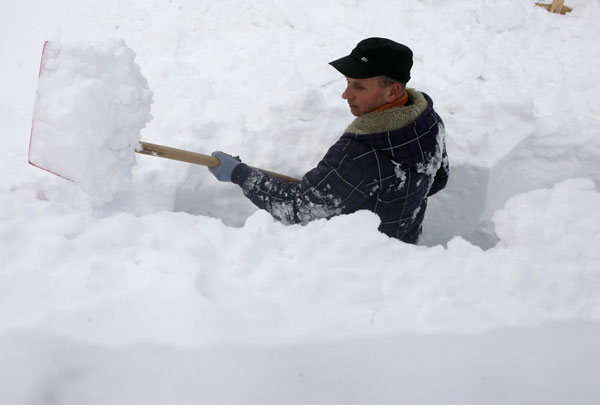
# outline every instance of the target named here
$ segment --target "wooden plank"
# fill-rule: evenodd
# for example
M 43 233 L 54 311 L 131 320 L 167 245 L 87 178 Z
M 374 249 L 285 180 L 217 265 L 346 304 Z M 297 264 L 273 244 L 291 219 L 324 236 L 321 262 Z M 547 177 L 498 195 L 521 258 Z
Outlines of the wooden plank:
M 548 11 L 555 13 L 559 13 L 563 15 L 573 10 L 572 9 L 572 8 L 562 5 L 564 4 L 564 0 L 554 0 L 553 4 L 535 3 L 536 7 L 537 6 L 545 8 Z M 560 9 L 558 9 L 558 4 L 554 4 L 560 2 Z M 552 11 L 552 7 L 556 7 L 555 8 L 557 11 Z
M 564 3 L 565 0 L 553 0 L 553 1 L 550 8 L 550 12 L 557 13 L 561 13 L 562 15 L 562 10 Z

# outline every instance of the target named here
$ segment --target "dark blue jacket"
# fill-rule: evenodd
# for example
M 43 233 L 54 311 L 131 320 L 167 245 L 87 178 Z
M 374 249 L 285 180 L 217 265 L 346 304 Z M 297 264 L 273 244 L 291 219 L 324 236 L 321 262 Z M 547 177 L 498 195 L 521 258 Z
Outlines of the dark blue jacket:
M 232 174 L 232 181 L 240 186 L 247 197 L 257 206 L 270 212 L 273 217 L 287 224 L 306 223 L 312 220 L 350 213 L 364 209 L 377 213 L 381 220 L 379 231 L 408 243 L 416 243 L 420 235 L 428 197 L 445 187 L 448 177 L 448 160 L 445 147 L 443 122 L 434 110 L 432 100 L 425 94 L 408 88 L 409 100 L 406 105 L 364 115 L 356 118 L 341 137 L 328 151 L 318 165 L 303 176 L 301 183 L 287 183 L 273 178 L 244 164 L 237 165 Z

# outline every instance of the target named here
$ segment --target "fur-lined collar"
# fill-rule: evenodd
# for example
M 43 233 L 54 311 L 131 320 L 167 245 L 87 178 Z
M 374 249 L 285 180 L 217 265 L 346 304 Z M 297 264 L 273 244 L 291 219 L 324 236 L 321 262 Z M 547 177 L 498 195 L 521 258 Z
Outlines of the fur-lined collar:
M 391 108 L 381 111 L 371 112 L 356 118 L 347 128 L 344 132 L 361 135 L 375 133 L 390 131 L 403 127 L 412 122 L 427 109 L 428 103 L 422 93 L 413 89 L 407 89 L 409 100 L 407 105 Z

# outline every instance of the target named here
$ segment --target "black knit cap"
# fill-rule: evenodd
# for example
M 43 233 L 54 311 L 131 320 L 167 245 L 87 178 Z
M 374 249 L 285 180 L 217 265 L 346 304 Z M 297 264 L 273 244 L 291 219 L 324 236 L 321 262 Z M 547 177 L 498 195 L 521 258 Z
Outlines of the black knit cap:
M 410 80 L 410 70 L 413 64 L 412 51 L 406 46 L 391 40 L 383 38 L 368 38 L 359 42 L 349 55 L 329 63 L 342 74 L 350 78 L 361 79 L 384 75 L 400 82 L 405 83 Z

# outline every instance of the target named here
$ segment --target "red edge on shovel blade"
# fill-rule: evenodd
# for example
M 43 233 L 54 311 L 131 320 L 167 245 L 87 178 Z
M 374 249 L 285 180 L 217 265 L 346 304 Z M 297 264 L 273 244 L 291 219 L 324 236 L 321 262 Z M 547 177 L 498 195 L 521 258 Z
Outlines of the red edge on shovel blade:
M 48 169 L 38 165 L 31 161 L 31 148 L 33 139 L 34 121 L 32 117 L 32 124 L 30 134 L 30 140 L 28 152 L 28 163 L 33 166 L 67 180 L 72 181 L 72 180 Z M 37 105 L 39 86 L 39 79 L 41 76 L 44 66 L 44 59 L 47 43 L 48 45 L 49 41 L 45 41 L 43 46 L 39 72 L 38 75 L 38 89 L 36 89 L 36 95 L 35 102 Z M 35 104 L 34 106 L 34 112 L 35 110 Z

